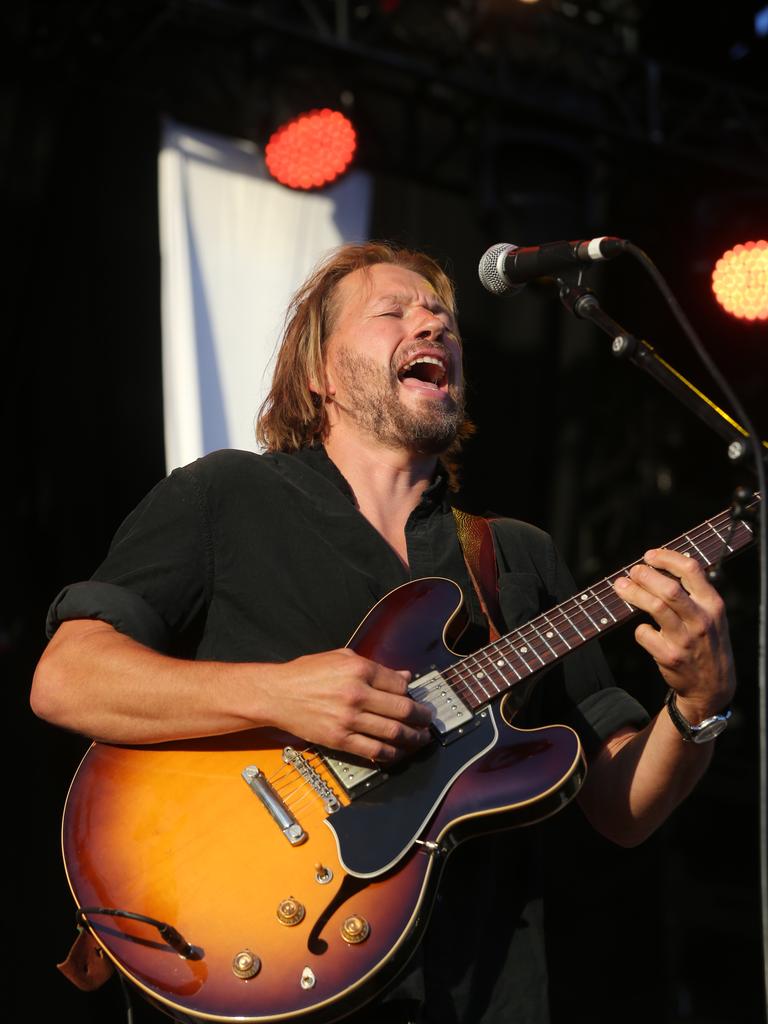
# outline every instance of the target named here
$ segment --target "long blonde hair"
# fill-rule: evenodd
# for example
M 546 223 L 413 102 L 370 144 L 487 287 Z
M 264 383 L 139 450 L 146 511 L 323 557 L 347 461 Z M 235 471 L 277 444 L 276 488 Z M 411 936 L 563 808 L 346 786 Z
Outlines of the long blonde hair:
M 278 353 L 271 388 L 260 409 L 256 423 L 256 439 L 268 451 L 291 452 L 325 440 L 328 429 L 325 388 L 325 344 L 333 329 L 336 315 L 336 287 L 343 278 L 356 270 L 379 264 L 393 264 L 418 273 L 433 287 L 441 302 L 456 317 L 455 287 L 437 262 L 425 254 L 379 241 L 344 245 L 325 258 L 293 296 L 288 308 L 282 341 Z M 456 456 L 463 440 L 475 432 L 472 424 L 465 418 L 452 445 L 440 458 L 451 476 L 452 486 L 456 486 Z

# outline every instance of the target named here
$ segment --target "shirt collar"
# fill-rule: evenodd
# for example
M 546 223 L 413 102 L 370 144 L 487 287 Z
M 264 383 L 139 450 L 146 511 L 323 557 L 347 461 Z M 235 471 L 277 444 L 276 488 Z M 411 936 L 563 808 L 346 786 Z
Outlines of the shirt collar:
M 354 495 L 349 483 L 328 455 L 324 446 L 319 444 L 295 451 L 293 455 L 310 468 L 319 473 L 332 483 L 354 504 Z M 419 515 L 427 515 L 437 508 L 449 508 L 447 480 L 446 474 L 438 467 L 435 477 L 422 494 L 419 504 L 414 511 Z

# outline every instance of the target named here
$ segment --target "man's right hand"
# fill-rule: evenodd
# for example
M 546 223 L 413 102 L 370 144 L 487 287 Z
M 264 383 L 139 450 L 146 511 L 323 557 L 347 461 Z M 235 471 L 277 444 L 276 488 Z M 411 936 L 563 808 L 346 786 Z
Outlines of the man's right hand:
M 274 711 L 264 708 L 263 716 L 271 718 L 274 725 L 309 741 L 375 761 L 388 762 L 427 743 L 430 738 L 431 709 L 406 695 L 411 673 L 391 670 L 360 656 L 348 648 L 323 653 L 301 657 L 274 668 L 276 672 L 270 674 L 278 685 L 267 684 L 272 691 Z
M 303 657 L 284 663 L 232 663 L 183 660 L 156 653 L 99 620 L 75 620 L 63 623 L 51 641 L 37 668 L 32 695 L 32 707 L 39 716 L 57 725 L 109 743 L 155 743 L 227 733 L 250 728 L 276 727 L 311 742 L 369 759 L 387 762 L 429 741 L 430 709 L 407 696 L 408 672 L 387 669 L 346 648 Z

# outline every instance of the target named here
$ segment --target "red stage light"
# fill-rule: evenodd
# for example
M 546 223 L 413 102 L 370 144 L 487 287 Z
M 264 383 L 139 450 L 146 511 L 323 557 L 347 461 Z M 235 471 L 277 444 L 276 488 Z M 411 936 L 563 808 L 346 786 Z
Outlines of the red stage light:
M 735 316 L 752 321 L 768 319 L 768 240 L 759 240 L 737 245 L 723 254 L 716 264 L 712 277 L 712 286 L 716 299 L 725 310 Z
M 274 131 L 265 150 L 266 165 L 271 175 L 280 183 L 295 189 L 319 188 L 332 182 L 348 168 L 356 148 L 356 133 L 350 121 L 341 112 L 326 109 L 305 112 Z

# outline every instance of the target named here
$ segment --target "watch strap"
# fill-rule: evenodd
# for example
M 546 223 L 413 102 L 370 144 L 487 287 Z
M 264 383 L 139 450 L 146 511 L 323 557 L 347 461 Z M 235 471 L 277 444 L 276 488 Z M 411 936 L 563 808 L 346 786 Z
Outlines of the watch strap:
M 731 708 L 729 707 L 697 724 L 690 723 L 682 714 L 677 707 L 676 700 L 677 694 L 675 690 L 670 687 L 665 698 L 665 706 L 672 722 L 685 742 L 703 743 L 712 741 L 725 729 L 732 714 Z

